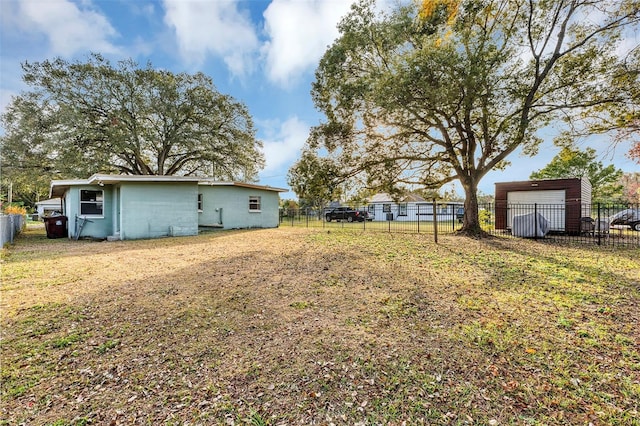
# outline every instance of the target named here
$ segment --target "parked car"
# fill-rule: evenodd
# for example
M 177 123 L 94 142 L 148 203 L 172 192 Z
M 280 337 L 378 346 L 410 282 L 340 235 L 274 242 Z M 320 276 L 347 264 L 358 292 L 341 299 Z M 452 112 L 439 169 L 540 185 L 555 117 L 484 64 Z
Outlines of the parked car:
M 363 211 L 355 210 L 349 207 L 338 207 L 332 209 L 325 214 L 325 218 L 327 222 L 331 222 L 333 220 L 339 221 L 344 220 L 348 222 L 358 221 L 361 222 L 367 220 L 371 220 L 367 211 Z
M 615 214 L 609 217 L 610 225 L 627 225 L 632 229 L 636 231 L 640 231 L 640 209 L 626 209 Z

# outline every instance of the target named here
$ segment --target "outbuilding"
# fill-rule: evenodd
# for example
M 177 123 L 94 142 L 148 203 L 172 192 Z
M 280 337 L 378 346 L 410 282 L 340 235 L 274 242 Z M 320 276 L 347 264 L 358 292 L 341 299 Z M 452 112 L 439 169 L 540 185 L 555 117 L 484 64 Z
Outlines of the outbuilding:
M 52 198 L 50 199 L 43 200 L 36 202 L 36 210 L 39 218 L 42 218 L 48 216 L 53 213 L 62 211 L 62 203 L 61 205 L 62 200 L 59 198 Z
M 287 190 L 239 182 L 218 182 L 211 179 L 195 177 L 139 175 L 110 175 L 96 174 L 87 179 L 51 181 L 51 197 L 61 197 L 62 212 L 68 219 L 68 238 L 85 237 L 116 240 L 153 238 L 167 236 L 182 236 L 197 235 L 201 227 L 225 229 L 242 228 L 266 228 L 278 226 L 279 193 Z
M 587 178 L 571 178 L 567 179 L 551 179 L 495 183 L 495 229 L 512 229 L 513 217 L 533 213 L 540 214 L 549 221 L 549 231 L 576 234 L 580 232 L 580 218 L 591 214 L 591 184 Z

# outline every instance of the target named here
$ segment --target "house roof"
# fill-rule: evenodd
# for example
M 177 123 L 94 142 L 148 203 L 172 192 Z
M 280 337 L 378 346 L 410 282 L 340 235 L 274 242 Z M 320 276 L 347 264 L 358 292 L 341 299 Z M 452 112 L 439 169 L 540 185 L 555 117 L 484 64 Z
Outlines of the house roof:
M 92 185 L 116 184 L 123 182 L 145 182 L 149 183 L 184 182 L 192 182 L 200 185 L 223 186 L 235 186 L 279 192 L 287 192 L 286 189 L 258 185 L 241 182 L 221 182 L 208 178 L 189 176 L 149 175 L 119 175 L 95 174 L 87 179 L 61 180 L 55 180 L 51 182 L 50 193 L 50 197 L 61 197 L 71 186 Z
M 212 179 L 208 178 L 206 179 L 202 179 L 199 181 L 199 185 L 218 186 L 234 186 L 253 189 L 257 189 L 278 192 L 288 192 L 288 190 L 286 189 L 275 187 L 261 185 L 235 181 L 227 182 L 216 181 Z
M 422 197 L 414 193 L 407 193 L 401 196 L 395 201 L 388 193 L 379 193 L 374 195 L 369 199 L 369 203 L 384 203 L 407 202 L 425 202 L 426 200 Z

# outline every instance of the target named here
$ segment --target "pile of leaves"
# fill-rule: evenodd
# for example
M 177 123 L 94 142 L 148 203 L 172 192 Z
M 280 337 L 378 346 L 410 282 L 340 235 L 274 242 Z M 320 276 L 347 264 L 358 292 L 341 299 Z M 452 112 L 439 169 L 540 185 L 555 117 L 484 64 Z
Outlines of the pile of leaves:
M 640 267 L 637 249 L 560 247 L 536 241 L 442 237 L 437 245 L 426 236 L 279 228 L 275 229 L 208 233 L 195 237 L 119 242 L 47 240 L 41 231 L 28 231 L 14 246 L 3 251 L 0 355 L 2 362 L 0 424 L 227 424 L 277 425 L 294 424 L 637 424 L 640 420 Z

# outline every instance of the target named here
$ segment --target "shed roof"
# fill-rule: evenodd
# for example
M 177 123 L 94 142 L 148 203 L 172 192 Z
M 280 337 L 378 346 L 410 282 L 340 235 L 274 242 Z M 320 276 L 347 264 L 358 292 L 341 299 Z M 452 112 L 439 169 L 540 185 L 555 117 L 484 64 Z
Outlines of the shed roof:
M 59 198 L 49 198 L 51 199 L 42 200 L 35 203 L 37 205 L 55 205 L 59 206 L 61 202 L 61 199 Z

